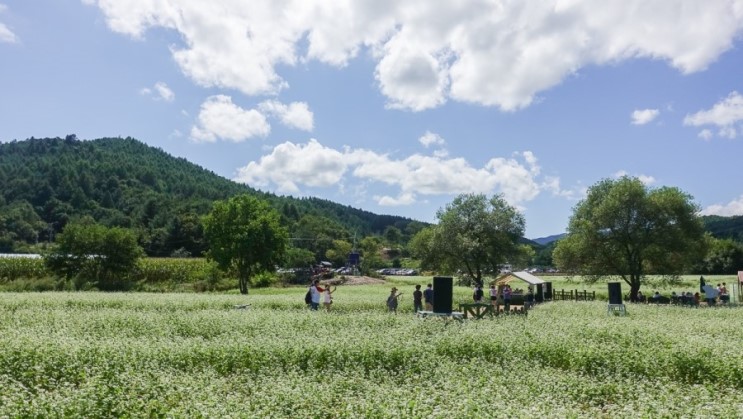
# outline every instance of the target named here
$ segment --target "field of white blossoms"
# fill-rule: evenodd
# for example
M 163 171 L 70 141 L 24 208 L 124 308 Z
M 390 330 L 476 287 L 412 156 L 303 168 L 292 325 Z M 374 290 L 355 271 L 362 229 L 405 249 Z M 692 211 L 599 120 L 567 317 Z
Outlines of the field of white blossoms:
M 302 288 L 262 290 L 249 296 L 200 294 L 0 293 L 0 417 L 441 417 L 743 417 L 743 309 L 631 305 L 627 317 L 607 317 L 605 302 L 559 302 L 542 304 L 525 316 L 501 316 L 491 320 L 457 322 L 413 317 L 407 295 L 398 316 L 384 312 L 385 286 L 358 286 L 351 290 L 339 286 L 333 312 L 311 312 L 304 308 Z M 249 302 L 248 310 L 234 307 Z

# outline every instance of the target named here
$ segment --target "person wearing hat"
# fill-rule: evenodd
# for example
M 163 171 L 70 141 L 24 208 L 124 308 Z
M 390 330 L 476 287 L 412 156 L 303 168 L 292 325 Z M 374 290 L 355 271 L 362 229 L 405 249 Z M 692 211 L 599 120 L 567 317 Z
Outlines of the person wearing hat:
M 396 287 L 392 287 L 390 295 L 387 299 L 386 303 L 389 311 L 392 312 L 396 313 L 396 312 L 398 305 L 398 298 L 402 295 L 401 293 L 397 293 L 397 289 Z

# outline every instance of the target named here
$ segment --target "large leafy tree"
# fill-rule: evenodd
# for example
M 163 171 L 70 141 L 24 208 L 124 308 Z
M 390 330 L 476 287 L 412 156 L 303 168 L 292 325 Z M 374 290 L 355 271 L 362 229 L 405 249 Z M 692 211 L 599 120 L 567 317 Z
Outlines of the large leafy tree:
M 61 234 L 56 237 L 55 248 L 44 258 L 48 267 L 59 276 L 74 280 L 76 285 L 80 287 L 86 283 L 92 283 L 102 290 L 120 290 L 125 288 L 138 260 L 143 254 L 142 248 L 138 245 L 136 235 L 133 231 L 117 227 L 110 228 L 96 223 L 88 218 L 67 225 Z
M 223 271 L 233 270 L 238 274 L 240 293 L 248 294 L 248 285 L 251 277 L 258 273 L 275 271 L 276 266 L 282 262 L 288 243 L 288 232 L 280 223 L 280 214 L 266 202 L 249 195 L 239 195 L 224 201 L 217 201 L 212 210 L 204 219 L 204 235 L 209 245 L 207 257 L 216 262 Z
M 600 181 L 589 189 L 587 197 L 576 206 L 568 226 L 568 235 L 558 243 L 553 256 L 556 263 L 561 270 L 577 273 L 592 281 L 607 277 L 619 276 L 630 286 L 630 299 L 635 301 L 641 285 L 647 274 L 662 275 L 669 279 L 675 279 L 688 266 L 703 255 L 705 246 L 703 225 L 697 214 L 699 209 L 690 196 L 673 187 L 649 188 L 638 179 L 626 176 L 616 180 L 608 179 Z
M 499 194 L 489 199 L 483 194 L 461 194 L 445 207 L 437 212 L 438 224 L 433 229 L 433 234 L 427 233 L 431 242 L 427 244 L 417 243 L 418 247 L 422 249 L 428 248 L 433 253 L 425 260 L 436 261 L 439 268 L 451 272 L 460 270 L 466 273 L 481 285 L 484 274 L 498 271 L 500 265 L 522 259 L 524 255 L 524 248 L 519 244 L 519 240 L 523 235 L 525 227 L 524 217 Z
M 743 245 L 730 239 L 716 239 L 708 233 L 705 237 L 708 249 L 704 259 L 694 265 L 695 272 L 706 274 L 735 274 L 743 265 Z
M 435 234 L 434 227 L 430 226 L 422 229 L 414 235 L 408 244 L 408 249 L 413 257 L 420 261 L 420 268 L 423 270 L 433 270 L 437 265 L 436 256 L 433 251 L 433 247 L 434 243 L 433 239 Z

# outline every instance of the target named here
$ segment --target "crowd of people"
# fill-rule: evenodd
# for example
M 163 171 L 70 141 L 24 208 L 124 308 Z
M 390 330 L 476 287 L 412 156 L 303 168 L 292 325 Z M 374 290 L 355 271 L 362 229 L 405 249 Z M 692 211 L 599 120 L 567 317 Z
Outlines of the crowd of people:
M 321 286 L 319 279 L 314 279 L 309 288 L 305 300 L 306 303 L 311 310 L 318 310 L 321 302 L 327 311 L 331 310 L 333 299 L 332 295 L 335 291 L 336 287 L 331 290 L 331 285 Z M 433 285 L 429 283 L 425 289 L 421 291 L 421 285 L 415 285 L 412 295 L 413 299 L 414 312 L 417 313 L 423 311 L 433 311 L 434 297 Z M 509 311 L 514 290 L 508 285 L 504 285 L 500 291 L 494 284 L 490 286 L 489 294 L 489 304 L 494 306 L 497 312 L 500 308 L 502 303 L 504 311 Z M 389 312 L 396 314 L 400 298 L 403 294 L 397 288 L 393 286 L 386 300 L 386 306 Z M 476 303 L 485 304 L 485 293 L 481 286 L 475 286 L 473 293 L 473 301 Z M 528 308 L 534 304 L 534 295 L 533 291 L 530 287 L 524 299 L 525 308 Z
M 666 303 L 697 306 L 703 301 L 709 306 L 713 306 L 719 304 L 724 305 L 730 303 L 730 295 L 726 283 L 720 283 L 715 286 L 707 284 L 700 287 L 700 292 L 691 293 L 691 291 L 683 292 L 678 292 L 672 291 L 669 297 L 664 296 L 656 290 L 653 295 L 649 297 L 644 296 L 640 290 L 637 295 L 639 302 L 652 303 Z

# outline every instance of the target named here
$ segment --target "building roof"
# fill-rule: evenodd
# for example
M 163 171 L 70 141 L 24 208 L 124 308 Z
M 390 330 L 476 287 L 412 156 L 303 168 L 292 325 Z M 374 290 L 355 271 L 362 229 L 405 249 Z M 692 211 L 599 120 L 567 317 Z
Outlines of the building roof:
M 547 282 L 527 272 L 520 271 L 518 272 L 511 272 L 507 274 L 496 280 L 496 285 L 504 285 L 509 283 L 514 280 L 520 280 L 525 282 L 531 285 L 543 284 Z

